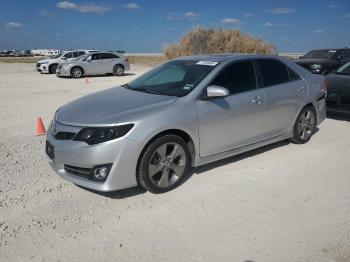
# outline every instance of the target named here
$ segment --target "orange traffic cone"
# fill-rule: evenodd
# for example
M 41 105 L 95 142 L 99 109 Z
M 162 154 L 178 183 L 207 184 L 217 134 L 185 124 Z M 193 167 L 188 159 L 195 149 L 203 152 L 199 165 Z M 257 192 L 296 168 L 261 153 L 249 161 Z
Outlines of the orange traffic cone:
M 46 130 L 45 128 L 41 117 L 40 116 L 37 120 L 36 133 L 37 136 L 45 135 L 46 134 Z
M 85 77 L 85 83 L 88 84 L 90 83 L 88 77 Z

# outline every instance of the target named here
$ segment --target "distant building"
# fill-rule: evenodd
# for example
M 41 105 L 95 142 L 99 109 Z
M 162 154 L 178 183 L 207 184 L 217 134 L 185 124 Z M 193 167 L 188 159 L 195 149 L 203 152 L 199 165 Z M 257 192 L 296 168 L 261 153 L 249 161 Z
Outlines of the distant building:
M 57 49 L 32 49 L 31 52 L 33 55 L 37 55 L 48 56 L 59 54 L 61 51 Z

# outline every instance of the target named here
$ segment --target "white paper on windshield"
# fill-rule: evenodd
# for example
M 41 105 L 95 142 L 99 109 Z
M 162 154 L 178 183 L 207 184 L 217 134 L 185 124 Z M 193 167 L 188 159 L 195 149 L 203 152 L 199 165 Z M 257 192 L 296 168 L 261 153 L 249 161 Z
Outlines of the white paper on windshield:
M 219 62 L 211 61 L 199 61 L 195 64 L 200 65 L 216 66 L 218 63 Z

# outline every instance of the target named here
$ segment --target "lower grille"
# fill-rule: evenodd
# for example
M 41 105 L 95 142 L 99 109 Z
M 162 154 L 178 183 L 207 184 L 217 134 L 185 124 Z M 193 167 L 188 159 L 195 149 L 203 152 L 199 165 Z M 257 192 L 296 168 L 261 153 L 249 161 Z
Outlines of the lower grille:
M 69 132 L 59 132 L 53 136 L 55 137 L 55 138 L 59 140 L 71 140 L 75 135 L 75 133 Z
M 90 179 L 91 175 L 91 169 L 87 168 L 84 168 L 67 165 L 64 165 L 64 169 L 67 173 L 75 175 L 86 178 L 86 179 Z
M 40 67 L 40 65 L 42 64 L 38 63 L 37 62 L 36 67 Z

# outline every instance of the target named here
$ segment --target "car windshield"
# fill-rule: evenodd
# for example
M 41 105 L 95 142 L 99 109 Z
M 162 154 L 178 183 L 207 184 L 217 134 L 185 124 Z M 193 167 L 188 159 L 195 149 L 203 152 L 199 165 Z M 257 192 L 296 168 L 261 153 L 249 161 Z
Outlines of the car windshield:
M 60 53 L 56 55 L 49 57 L 52 59 L 56 59 L 62 56 L 63 54 L 64 53 Z
M 337 74 L 350 75 L 350 62 L 349 62 L 345 64 L 339 68 L 336 72 Z
M 333 59 L 334 56 L 336 52 L 336 50 L 313 50 L 304 55 L 302 58 L 311 59 Z
M 175 96 L 179 97 L 184 96 L 191 92 L 215 67 L 219 62 L 205 61 L 183 60 L 174 60 L 163 64 L 124 86 L 126 88 L 138 91 L 160 95 Z

